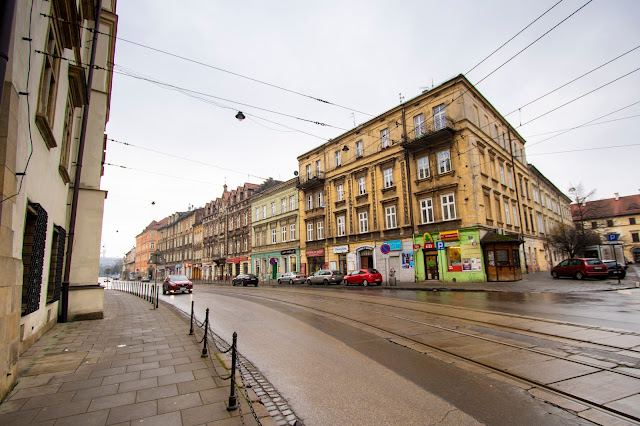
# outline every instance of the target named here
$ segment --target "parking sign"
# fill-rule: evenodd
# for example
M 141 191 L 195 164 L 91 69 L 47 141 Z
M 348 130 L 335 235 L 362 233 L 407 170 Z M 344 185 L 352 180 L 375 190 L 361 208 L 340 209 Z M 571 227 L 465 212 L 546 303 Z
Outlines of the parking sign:
M 436 244 L 436 249 L 439 250 L 443 250 L 445 249 L 445 245 L 444 241 L 437 241 Z

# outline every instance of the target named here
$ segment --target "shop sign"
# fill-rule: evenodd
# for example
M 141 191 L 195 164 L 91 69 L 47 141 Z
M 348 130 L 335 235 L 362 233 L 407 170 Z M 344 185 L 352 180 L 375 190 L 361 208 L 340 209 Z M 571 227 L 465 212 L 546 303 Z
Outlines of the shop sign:
M 187 263 L 183 265 L 186 267 L 190 267 L 193 265 L 191 263 Z
M 282 255 L 286 255 L 295 254 L 296 249 L 286 249 L 288 250 L 283 250 L 279 253 Z
M 456 230 L 455 231 L 451 231 L 441 232 L 440 235 L 440 239 L 444 241 L 459 240 L 459 232 L 460 231 Z
M 320 248 L 322 249 L 316 249 L 306 250 L 306 256 L 309 257 L 315 257 L 324 256 L 324 248 Z
M 413 249 L 415 250 L 419 250 L 421 246 L 419 245 L 421 244 L 413 244 Z
M 433 246 L 431 247 L 426 247 L 426 245 L 430 243 L 432 246 L 434 241 L 432 237 L 429 232 L 425 233 L 424 232 L 423 239 L 425 246 L 425 248 L 433 248 Z
M 182 264 L 178 264 L 177 263 L 176 268 L 182 268 L 183 265 Z
M 397 251 L 402 250 L 402 244 L 401 240 L 393 240 L 389 241 L 385 241 L 384 243 L 389 245 L 391 250 L 393 251 Z
M 447 247 L 452 247 L 459 246 L 459 243 L 456 241 L 446 241 L 445 243 L 444 241 L 444 246 Z
M 336 254 L 348 253 L 349 251 L 349 246 L 347 245 L 342 245 L 340 246 L 334 246 L 333 249 L 333 253 Z
M 435 247 L 434 243 L 432 242 L 428 242 L 430 243 L 425 243 L 424 245 L 424 249 L 434 249 Z

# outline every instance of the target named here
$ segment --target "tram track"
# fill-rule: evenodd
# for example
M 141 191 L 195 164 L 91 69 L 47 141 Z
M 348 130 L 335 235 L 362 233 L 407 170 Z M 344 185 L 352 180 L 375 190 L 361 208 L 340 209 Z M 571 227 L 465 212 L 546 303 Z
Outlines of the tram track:
M 229 296 L 239 296 L 290 305 L 365 328 L 377 330 L 379 334 L 396 344 L 407 343 L 407 348 L 423 347 L 484 368 L 504 376 L 546 391 L 600 412 L 636 424 L 640 424 L 640 417 L 618 408 L 604 405 L 611 402 L 601 402 L 586 395 L 563 389 L 557 385 L 570 380 L 584 378 L 597 373 L 607 373 L 635 382 L 640 393 L 640 374 L 610 367 L 600 362 L 590 362 L 561 355 L 552 350 L 540 349 L 531 344 L 519 344 L 508 339 L 499 339 L 468 331 L 469 324 L 481 324 L 539 339 L 551 339 L 558 343 L 579 344 L 586 348 L 601 348 L 606 351 L 619 351 L 634 354 L 640 354 L 637 349 L 606 344 L 559 335 L 528 330 L 484 320 L 478 321 L 459 314 L 465 311 L 504 318 L 524 319 L 542 324 L 565 325 L 590 330 L 595 328 L 570 323 L 505 314 L 455 307 L 448 307 L 457 312 L 458 316 L 441 312 L 444 308 L 438 307 L 438 312 L 432 312 L 405 305 L 415 305 L 424 308 L 427 303 L 386 299 L 385 303 L 334 294 L 320 294 L 316 291 L 303 290 L 291 291 L 276 290 L 278 296 L 272 296 L 273 289 L 267 293 L 237 289 L 232 290 L 212 289 L 213 293 Z M 489 362 L 481 356 L 473 356 L 465 353 L 464 349 L 473 351 L 476 343 L 462 341 L 462 347 L 450 343 L 460 339 L 469 339 L 489 347 L 494 351 L 500 347 L 516 352 L 510 355 L 542 357 L 540 363 L 551 361 L 573 368 L 579 366 L 577 374 L 555 381 L 537 379 L 530 374 L 519 373 L 512 368 Z M 403 324 L 438 330 L 432 333 L 425 332 L 413 335 L 397 331 Z M 446 326 L 435 322 L 443 316 L 450 321 L 458 321 L 461 325 Z M 442 338 L 431 341 L 426 337 L 440 333 L 446 333 Z M 426 319 L 411 318 L 412 314 L 426 316 Z M 392 326 L 385 324 L 389 321 L 401 322 Z M 308 301 L 291 299 L 308 297 Z

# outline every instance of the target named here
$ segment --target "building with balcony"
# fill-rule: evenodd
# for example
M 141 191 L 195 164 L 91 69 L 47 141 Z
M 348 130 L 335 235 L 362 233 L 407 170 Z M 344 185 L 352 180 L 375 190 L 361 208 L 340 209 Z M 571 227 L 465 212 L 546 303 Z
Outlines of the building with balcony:
M 192 274 L 190 278 L 199 280 L 203 278 L 202 266 L 203 242 L 203 224 L 204 208 L 202 208 L 196 217 L 196 220 L 193 226 L 193 244 L 192 246 L 193 254 Z
M 154 279 L 154 267 L 149 262 L 152 253 L 158 249 L 159 235 L 158 230 L 169 222 L 167 217 L 159 221 L 153 220 L 141 233 L 136 236 L 135 264 L 132 270 L 134 279 L 138 280 L 144 277 L 147 277 L 152 280 Z
M 400 281 L 426 280 L 459 281 L 509 281 L 521 279 L 524 268 L 524 205 L 521 193 L 531 180 L 522 137 L 462 74 L 376 117 L 298 157 L 299 175 L 302 270 L 311 273 L 322 267 L 347 271 L 375 266 L 386 279 L 392 267 Z
M 277 183 L 269 188 L 256 193 L 251 199 L 252 229 L 251 265 L 254 273 L 262 280 L 275 279 L 286 272 L 298 271 L 300 263 L 300 242 L 298 190 L 297 186 L 298 180 L 294 178 L 282 183 Z
M 591 201 L 587 201 L 583 207 L 579 208 L 575 203 L 571 205 L 572 216 L 575 223 L 598 232 L 603 237 L 603 241 L 606 242 L 605 234 L 618 234 L 617 242 L 622 244 L 624 255 L 627 259 L 636 263 L 640 262 L 640 195 L 620 196 L 617 192 L 613 198 Z
M 105 127 L 108 120 L 112 85 L 111 66 L 114 61 L 117 20 L 115 0 L 106 2 L 84 1 L 58 0 L 45 2 L 38 1 L 33 8 L 26 2 L 0 2 L 3 38 L 7 42 L 1 55 L 0 80 L 0 197 L 0 262 L 3 266 L 0 294 L 0 398 L 4 398 L 19 378 L 18 357 L 58 321 L 96 319 L 103 318 L 103 289 L 98 282 L 102 222 L 106 191 L 100 189 L 106 145 Z M 96 68 L 87 67 L 94 53 Z M 97 25 L 100 31 L 92 32 Z

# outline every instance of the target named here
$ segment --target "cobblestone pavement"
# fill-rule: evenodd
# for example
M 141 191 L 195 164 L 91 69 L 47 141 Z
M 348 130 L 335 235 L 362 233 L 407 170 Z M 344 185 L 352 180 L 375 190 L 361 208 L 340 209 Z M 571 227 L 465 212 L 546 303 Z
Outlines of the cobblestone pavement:
M 19 362 L 20 378 L 17 385 L 0 405 L 0 425 L 23 425 L 27 424 L 56 425 L 226 425 L 256 424 L 256 417 L 262 425 L 287 424 L 289 419 L 295 420 L 295 415 L 257 371 L 251 371 L 252 380 L 261 381 L 267 385 L 255 388 L 257 392 L 272 391 L 268 402 L 285 407 L 276 413 L 270 404 L 267 408 L 253 389 L 244 389 L 238 394 L 239 410 L 227 411 L 231 382 L 221 379 L 229 375 L 230 359 L 213 345 L 209 346 L 211 357 L 201 358 L 202 348 L 197 342 L 203 337 L 189 336 L 189 319 L 164 304 L 154 311 L 151 304 L 133 295 L 117 291 L 105 290 L 104 319 L 57 324 L 22 355 Z M 252 402 L 257 417 L 253 414 L 247 398 Z M 270 410 L 279 418 L 271 417 Z

